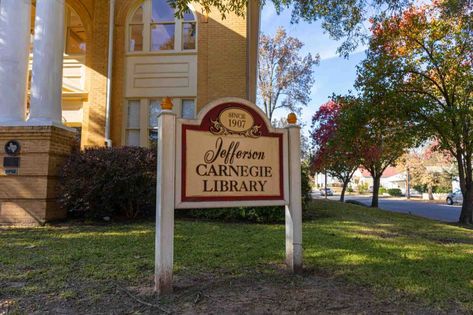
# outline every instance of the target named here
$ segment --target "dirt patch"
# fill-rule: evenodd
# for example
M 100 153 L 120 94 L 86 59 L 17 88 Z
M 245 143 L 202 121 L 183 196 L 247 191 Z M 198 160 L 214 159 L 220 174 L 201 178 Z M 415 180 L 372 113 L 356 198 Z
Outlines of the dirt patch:
M 0 314 L 17 313 L 41 314 L 158 314 L 332 314 L 463 314 L 459 307 L 453 306 L 448 310 L 441 311 L 393 294 L 387 298 L 376 297 L 370 289 L 361 286 L 351 285 L 339 280 L 308 270 L 301 276 L 294 276 L 284 271 L 281 266 L 271 267 L 269 272 L 263 274 L 245 270 L 241 275 L 211 274 L 195 276 L 176 276 L 174 283 L 174 293 L 160 299 L 153 293 L 151 276 L 145 280 L 142 286 L 128 286 L 110 282 L 104 283 L 100 286 L 91 287 L 84 283 L 71 284 L 68 291 L 75 294 L 54 293 L 47 295 L 39 295 L 17 299 L 11 297 L 4 299 Z

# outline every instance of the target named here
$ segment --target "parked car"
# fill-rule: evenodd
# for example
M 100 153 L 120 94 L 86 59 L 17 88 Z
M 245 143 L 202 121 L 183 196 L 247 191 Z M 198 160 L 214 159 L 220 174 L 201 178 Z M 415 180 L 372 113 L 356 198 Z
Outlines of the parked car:
M 458 189 L 453 192 L 448 194 L 447 199 L 446 197 L 446 202 L 448 205 L 452 205 L 456 203 L 462 203 L 463 201 L 463 197 L 462 193 L 460 189 Z
M 319 190 L 321 191 L 320 192 L 321 196 L 333 196 L 334 194 L 332 190 L 330 189 L 332 188 L 323 188 Z

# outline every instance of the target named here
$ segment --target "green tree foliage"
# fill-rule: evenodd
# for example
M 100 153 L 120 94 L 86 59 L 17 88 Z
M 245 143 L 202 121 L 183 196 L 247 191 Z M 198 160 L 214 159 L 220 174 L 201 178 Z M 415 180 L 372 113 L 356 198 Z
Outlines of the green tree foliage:
M 453 168 L 455 167 L 451 156 L 448 152 L 436 150 L 436 145 L 430 145 L 420 152 L 410 152 L 402 157 L 399 162 L 405 169 L 409 171 L 410 181 L 410 185 L 420 188 L 420 192 L 427 192 L 430 200 L 434 199 L 433 194 L 434 192 L 445 191 L 451 191 L 452 179 L 456 174 Z
M 380 181 L 381 177 L 387 167 L 394 166 L 396 162 L 405 152 L 409 148 L 415 145 L 421 138 L 421 130 L 420 126 L 411 121 L 408 116 L 399 111 L 396 105 L 400 102 L 407 101 L 394 94 L 384 93 L 386 92 L 381 90 L 377 93 L 371 94 L 367 93 L 363 96 L 355 97 L 351 96 L 347 96 L 343 98 L 345 102 L 351 103 L 351 106 L 346 106 L 347 110 L 343 111 L 340 120 L 340 127 L 341 133 L 345 135 L 345 139 L 352 142 L 353 151 L 360 159 L 360 163 L 365 169 L 369 171 L 373 179 L 373 194 L 371 206 L 377 208 L 379 195 Z
M 390 16 L 399 12 L 404 8 L 415 1 L 411 0 L 315 0 L 308 1 L 306 0 L 260 0 L 261 5 L 268 5 L 272 3 L 279 14 L 283 10 L 291 10 L 292 14 L 292 22 L 296 23 L 300 21 L 312 22 L 321 21 L 323 27 L 331 37 L 337 40 L 344 40 L 338 51 L 346 56 L 360 44 L 365 42 L 367 38 L 367 33 L 364 24 L 369 18 L 374 17 Z M 230 12 L 242 16 L 246 13 L 246 8 L 249 0 L 169 0 L 170 4 L 177 9 L 177 14 L 181 15 L 188 10 L 189 3 L 196 3 L 201 6 L 203 12 L 209 12 L 216 9 L 220 12 L 224 19 Z
M 375 21 L 372 28 L 373 34 L 367 59 L 363 65 L 359 83 L 368 94 L 375 93 L 381 89 L 389 90 L 391 94 L 401 95 L 407 101 L 394 104 L 397 108 L 413 116 L 415 120 L 425 125 L 429 134 L 439 140 L 440 149 L 448 151 L 456 160 L 461 188 L 464 200 L 459 221 L 463 223 L 473 223 L 473 103 L 473 20 L 471 3 L 467 1 L 435 1 L 427 5 L 409 7 L 400 15 Z

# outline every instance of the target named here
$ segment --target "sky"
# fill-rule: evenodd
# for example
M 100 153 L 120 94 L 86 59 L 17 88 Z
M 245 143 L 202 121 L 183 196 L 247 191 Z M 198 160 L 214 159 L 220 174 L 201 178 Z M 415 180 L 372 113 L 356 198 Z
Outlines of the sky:
M 313 56 L 318 53 L 320 56 L 320 64 L 314 68 L 314 76 L 315 82 L 311 91 L 311 101 L 307 107 L 303 109 L 302 116 L 298 118 L 306 125 L 304 130 L 307 135 L 310 125 L 312 116 L 322 104 L 328 101 L 330 96 L 334 93 L 339 94 L 345 94 L 350 90 L 354 90 L 353 86 L 356 76 L 356 65 L 364 59 L 365 55 L 364 51 L 366 47 L 359 47 L 346 59 L 337 55 L 336 51 L 341 43 L 331 39 L 328 34 L 325 34 L 319 22 L 310 24 L 306 22 L 302 22 L 295 24 L 290 24 L 291 16 L 290 10 L 286 10 L 277 15 L 273 5 L 268 1 L 263 9 L 261 17 L 261 31 L 266 34 L 275 34 L 277 28 L 281 26 L 285 28 L 289 36 L 296 37 L 305 44 L 302 50 L 303 56 L 310 52 Z M 284 117 L 288 114 L 284 110 L 280 110 L 275 113 L 276 118 Z

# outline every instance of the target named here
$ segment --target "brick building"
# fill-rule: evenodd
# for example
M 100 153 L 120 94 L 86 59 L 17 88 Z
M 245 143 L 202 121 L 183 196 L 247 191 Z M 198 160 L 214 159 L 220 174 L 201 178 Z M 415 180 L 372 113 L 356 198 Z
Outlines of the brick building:
M 221 97 L 234 96 L 254 101 L 256 92 L 256 49 L 259 24 L 259 9 L 256 2 L 250 3 L 246 18 L 228 14 L 224 20 L 216 9 L 205 15 L 197 4 L 189 6 L 189 10 L 181 19 L 174 17 L 174 11 L 165 0 L 19 0 L 24 3 L 22 15 L 30 15 L 30 19 L 15 19 L 15 23 L 22 22 L 29 24 L 29 75 L 25 79 L 34 89 L 35 55 L 35 22 L 44 18 L 50 28 L 63 28 L 64 38 L 54 38 L 55 42 L 64 41 L 62 88 L 62 111 L 60 122 L 67 126 L 79 129 L 82 146 L 103 146 L 108 139 L 114 145 L 139 145 L 146 146 L 153 136 L 157 106 L 163 97 L 171 96 L 178 116 L 193 117 L 206 103 Z M 25 109 L 11 117 L 0 117 L 0 121 L 25 121 L 34 120 L 36 116 L 42 117 L 42 113 L 35 114 L 34 96 L 29 92 L 23 104 L 14 104 Z M 43 17 L 36 10 L 37 3 L 43 2 L 50 2 L 64 10 L 64 25 L 57 18 L 52 21 L 52 11 L 44 11 L 47 16 Z M 4 14 L 8 14 L 9 6 L 19 7 L 10 0 L 0 0 Z M 25 36 L 17 27 L 15 36 Z M 44 63 L 37 71 L 46 71 Z M 0 100 L 0 108 L 6 106 Z M 7 82 L 1 81 L 6 89 Z M 25 7 L 31 2 L 30 8 Z
M 256 97 L 256 71 L 260 8 L 257 0 L 250 0 L 244 17 L 228 14 L 224 20 L 216 9 L 206 14 L 198 4 L 191 4 L 182 18 L 177 18 L 166 0 L 0 0 L 0 117 L 0 145 L 11 139 L 19 139 L 22 144 L 21 168 L 16 177 L 5 176 L 5 171 L 0 165 L 0 223 L 7 213 L 19 213 L 17 208 L 22 208 L 32 216 L 45 217 L 42 209 L 53 199 L 53 187 L 59 161 L 67 154 L 67 144 L 72 138 L 80 136 L 81 147 L 110 145 L 114 146 L 129 145 L 149 146 L 156 138 L 156 125 L 160 102 L 165 97 L 171 97 L 178 117 L 194 118 L 202 107 L 211 101 L 223 97 L 240 97 L 254 102 Z M 70 127 L 78 131 L 74 136 Z M 2 149 L 0 159 L 6 155 Z M 34 188 L 27 185 L 35 181 Z

